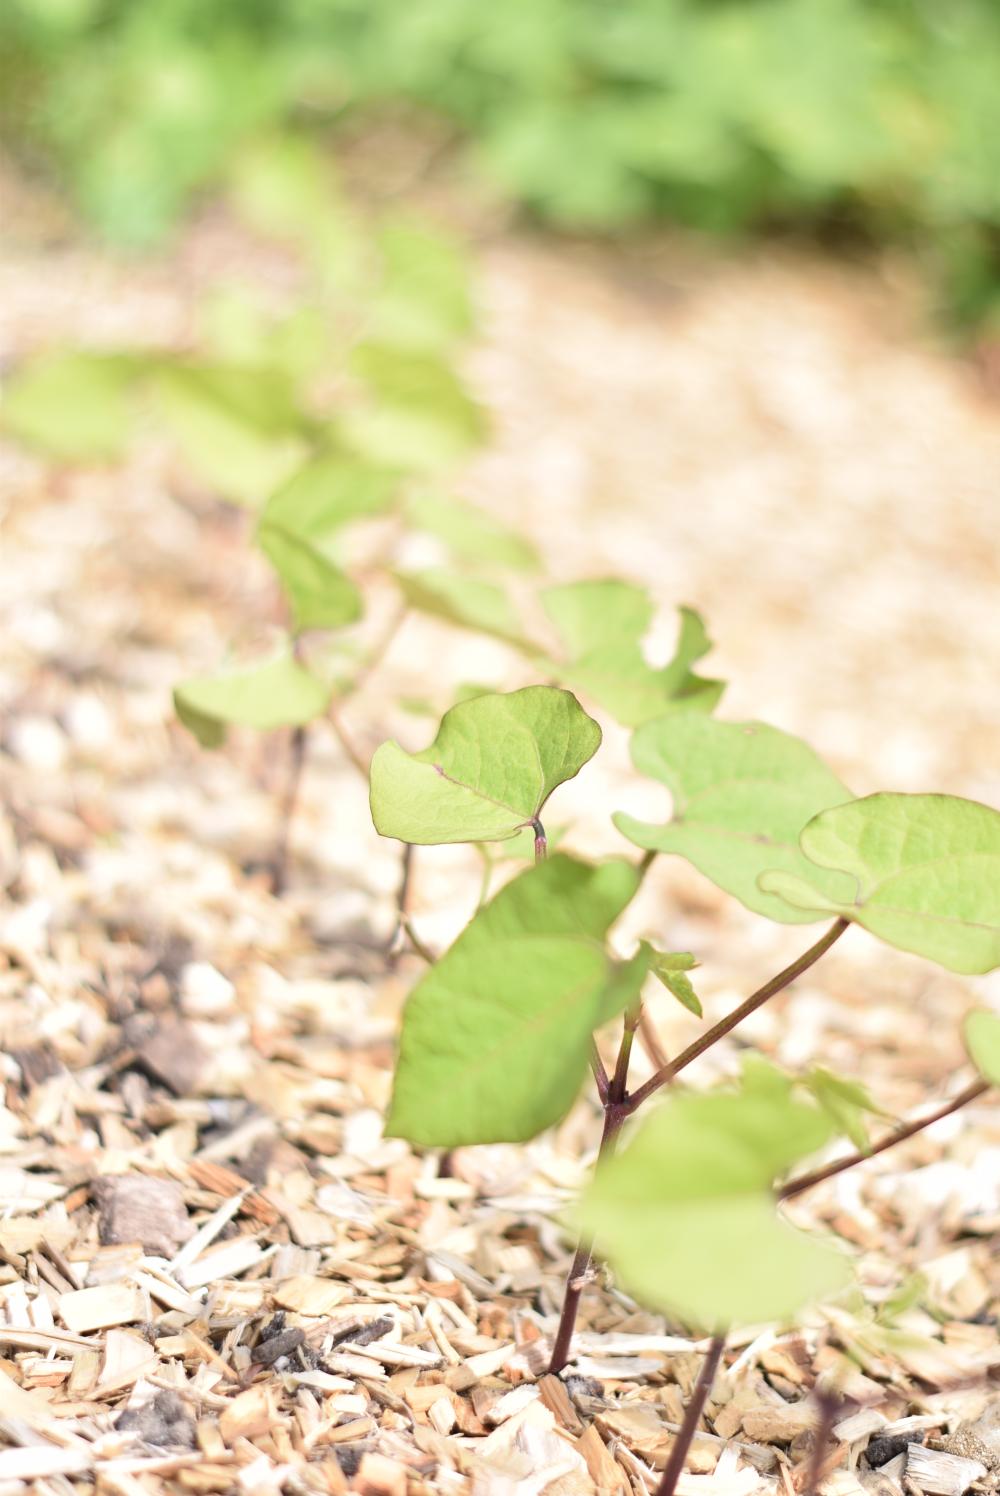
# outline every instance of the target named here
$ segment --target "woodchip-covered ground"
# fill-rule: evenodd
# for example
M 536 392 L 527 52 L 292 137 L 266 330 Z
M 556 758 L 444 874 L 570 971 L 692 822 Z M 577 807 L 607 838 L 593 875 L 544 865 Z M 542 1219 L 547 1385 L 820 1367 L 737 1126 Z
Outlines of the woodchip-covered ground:
M 223 753 L 202 753 L 172 719 L 171 685 L 259 636 L 275 610 L 265 565 L 247 550 L 245 520 L 191 488 L 154 429 L 122 468 L 52 473 L 9 443 L 0 448 L 0 1022 L 5 1106 L 0 1107 L 0 1496 L 24 1492 L 480 1492 L 498 1496 L 653 1491 L 699 1365 L 698 1342 L 599 1279 L 586 1294 L 570 1377 L 540 1378 L 571 1251 L 557 1218 L 594 1159 L 597 1105 L 586 1097 L 558 1131 L 528 1146 L 458 1150 L 448 1166 L 381 1134 L 398 1012 L 421 963 L 385 961 L 400 857 L 371 831 L 363 784 L 327 726 L 313 731 L 286 896 L 270 895 L 264 866 L 276 832 L 286 744 L 237 736 Z M 729 717 L 758 716 L 807 737 L 857 791 L 940 789 L 1000 804 L 999 419 L 970 368 L 934 342 L 906 268 L 841 266 L 788 249 L 740 254 L 653 245 L 621 254 L 503 234 L 482 245 L 483 336 L 469 359 L 470 378 L 493 414 L 494 436 L 458 489 L 531 533 L 557 579 L 614 573 L 648 584 L 661 610 L 655 647 L 669 647 L 676 604 L 693 602 L 709 619 Z M 988 1488 L 1000 1469 L 989 1369 L 1000 1367 L 1000 1107 L 993 1097 L 794 1203 L 793 1218 L 835 1232 L 857 1261 L 859 1295 L 788 1332 L 758 1327 L 732 1338 L 681 1496 L 790 1496 L 802 1487 L 819 1375 L 855 1400 L 836 1421 L 824 1489 L 833 1496 Z M 939 1101 L 966 1084 L 958 1021 L 971 1004 L 1000 1005 L 997 979 L 960 980 L 850 932 L 827 959 L 689 1073 L 700 1084 L 732 1072 L 747 1040 L 792 1069 L 816 1060 L 863 1080 L 893 1116 Z M 6 364 L 58 338 L 184 343 L 200 296 L 255 255 L 232 226 L 209 216 L 160 261 L 123 266 L 89 247 L 12 234 L 0 260 L 0 359 Z M 699 990 L 714 1019 L 800 951 L 811 937 L 749 917 L 683 864 L 656 864 L 619 940 L 645 932 L 702 960 Z M 523 665 L 492 646 L 409 619 L 343 724 L 363 754 L 392 733 L 419 747 L 430 728 L 390 704 L 401 693 L 445 701 L 456 681 L 524 684 Z M 666 794 L 629 774 L 624 736 L 609 730 L 606 751 L 552 806 L 580 852 L 623 851 L 610 812 L 665 813 Z M 426 943 L 442 948 L 474 908 L 479 866 L 463 848 L 417 854 L 412 918 Z M 696 1022 L 662 995 L 650 1008 L 668 1050 L 692 1038 Z M 907 1438 L 980 1458 L 976 1471 L 908 1461 Z M 986 1410 L 978 1444 L 952 1436 Z

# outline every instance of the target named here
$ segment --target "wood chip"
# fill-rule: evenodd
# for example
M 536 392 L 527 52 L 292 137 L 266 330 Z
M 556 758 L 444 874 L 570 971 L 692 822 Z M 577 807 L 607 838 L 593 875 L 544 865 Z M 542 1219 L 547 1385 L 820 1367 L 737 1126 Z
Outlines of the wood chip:
M 145 1316 L 145 1300 L 141 1289 L 132 1282 L 123 1282 L 82 1289 L 62 1295 L 59 1301 L 59 1314 L 69 1331 L 81 1333 L 142 1320 Z
M 918 1444 L 910 1444 L 907 1449 L 905 1472 L 907 1479 L 928 1496 L 961 1496 L 974 1482 L 983 1478 L 987 1474 L 986 1466 L 977 1460 L 965 1458 Z

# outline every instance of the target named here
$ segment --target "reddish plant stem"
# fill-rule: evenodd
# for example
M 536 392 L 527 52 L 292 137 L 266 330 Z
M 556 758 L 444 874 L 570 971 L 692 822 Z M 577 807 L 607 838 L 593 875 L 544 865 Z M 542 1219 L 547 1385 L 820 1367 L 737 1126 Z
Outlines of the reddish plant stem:
M 534 854 L 536 865 L 547 857 L 547 839 L 543 824 L 536 816 L 530 823 L 534 831 L 535 836 L 534 845 Z
M 608 1098 L 610 1081 L 599 1052 L 596 1040 L 592 1038 L 591 1043 L 591 1069 L 595 1079 L 595 1083 L 602 1106 L 606 1105 Z
M 828 1472 L 827 1467 L 826 1450 L 836 1417 L 842 1406 L 841 1400 L 830 1390 L 817 1388 L 816 1395 L 820 1414 L 803 1481 L 794 1480 L 795 1489 L 802 1492 L 804 1496 L 817 1496 L 820 1482 Z M 841 1452 L 838 1448 L 838 1459 Z
M 615 1069 L 610 1081 L 598 1056 L 596 1061 L 595 1076 L 605 1111 L 603 1130 L 598 1153 L 597 1168 L 613 1153 L 619 1133 L 628 1115 L 624 1102 L 631 1049 L 641 1012 L 641 1002 L 636 1002 L 627 1011 Z M 561 1313 L 549 1366 L 549 1374 L 559 1374 L 570 1358 L 571 1343 L 580 1301 L 589 1276 L 592 1259 L 592 1241 L 581 1237 L 568 1276 Z
M 789 1181 L 778 1189 L 777 1198 L 782 1201 L 791 1198 L 893 1147 L 959 1110 L 988 1091 L 991 1087 L 986 1080 L 980 1079 L 972 1083 L 956 1096 L 930 1114 L 913 1120 L 892 1131 L 865 1152 L 857 1152 Z
M 850 922 L 840 917 L 812 947 L 748 998 L 736 1009 L 702 1035 L 673 1060 L 661 1068 L 624 1101 L 630 1115 L 650 1096 L 674 1078 L 678 1073 L 731 1031 L 754 1011 L 787 986 L 814 964 L 844 933 Z
M 716 1334 L 711 1341 L 677 1435 L 671 1448 L 669 1458 L 654 1496 L 673 1496 L 691 1445 L 696 1434 L 703 1411 L 713 1385 L 722 1355 L 725 1337 L 721 1334 Z

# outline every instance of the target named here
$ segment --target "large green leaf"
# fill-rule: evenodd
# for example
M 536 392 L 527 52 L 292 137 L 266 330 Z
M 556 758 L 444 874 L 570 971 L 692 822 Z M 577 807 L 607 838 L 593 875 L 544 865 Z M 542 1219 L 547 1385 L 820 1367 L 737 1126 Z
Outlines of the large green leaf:
M 723 692 L 723 683 L 697 676 L 691 668 L 712 646 L 700 616 L 691 608 L 680 608 L 680 634 L 674 656 L 666 666 L 655 668 L 646 661 L 640 644 L 651 623 L 653 610 L 646 590 L 620 580 L 585 581 L 544 590 L 541 600 L 567 652 L 567 662 L 555 667 L 561 679 L 589 695 L 626 726 L 638 726 L 680 706 L 711 713 Z
M 410 607 L 457 626 L 499 638 L 519 648 L 525 648 L 519 620 L 506 592 L 498 585 L 459 575 L 440 568 L 429 568 L 416 573 L 396 573 L 396 579 Z
M 853 886 L 839 873 L 821 875 L 807 860 L 798 844 L 802 828 L 817 812 L 850 799 L 850 792 L 802 740 L 761 723 L 725 723 L 699 713 L 676 713 L 641 727 L 632 738 L 632 756 L 636 769 L 668 785 L 673 798 L 674 818 L 664 826 L 651 825 L 619 812 L 613 819 L 620 830 L 641 848 L 682 855 L 720 887 L 736 896 L 750 909 L 787 924 L 825 918 L 821 910 L 805 908 L 758 884 L 759 875 L 772 869 L 800 875 L 815 873 L 830 896 L 841 896 Z
M 791 1164 L 819 1148 L 831 1135 L 830 1123 L 814 1108 L 796 1103 L 778 1088 L 734 1094 L 674 1095 L 644 1122 L 623 1151 L 599 1169 L 578 1210 L 578 1219 L 630 1291 L 642 1301 L 705 1329 L 788 1319 L 808 1302 L 838 1291 L 848 1278 L 845 1261 L 829 1248 L 805 1237 L 778 1217 L 772 1184 Z
M 223 743 L 227 726 L 244 726 L 264 731 L 286 726 L 304 725 L 326 712 L 330 697 L 330 689 L 298 663 L 288 650 L 255 665 L 207 677 L 194 678 L 178 686 L 174 692 L 175 708 L 180 719 L 205 747 L 216 747 Z
M 371 763 L 371 803 L 373 822 L 379 834 L 418 844 L 503 840 L 513 836 L 537 815 L 555 787 L 574 776 L 596 751 L 602 738 L 600 729 L 569 692 L 554 687 L 534 686 L 506 694 L 490 693 L 456 705 L 444 715 L 435 741 L 424 751 L 410 755 L 392 741 L 381 744 Z
M 279 370 L 265 366 L 254 369 L 240 365 L 193 365 L 168 365 L 156 376 L 154 391 L 160 413 L 196 475 L 224 497 L 238 503 L 256 506 L 301 465 L 308 447 L 305 422 L 295 406 L 292 387 Z
M 467 503 L 433 494 L 422 493 L 412 496 L 406 507 L 407 520 L 416 528 L 437 536 L 461 559 L 519 570 L 536 570 L 539 565 L 538 553 L 530 542 L 492 515 Z
M 129 436 L 131 416 L 129 382 L 138 361 L 119 356 L 62 351 L 42 355 L 14 374 L 6 383 L 0 415 L 2 428 L 24 443 L 60 461 L 97 461 L 121 456 Z
M 994 1086 L 1000 1086 L 1000 1017 L 989 1011 L 980 1009 L 968 1014 L 963 1026 L 963 1036 L 969 1056 L 983 1077 Z
M 635 893 L 640 879 L 634 867 L 616 860 L 592 867 L 558 854 L 517 877 L 488 903 L 416 988 L 407 1002 L 387 1131 L 421 1145 L 451 1147 L 466 1144 L 526 1140 L 559 1121 L 575 1100 L 588 1066 L 591 1033 L 635 997 L 645 974 L 645 958 L 617 964 L 605 951 L 605 933 Z
M 965 974 L 984 973 L 1000 965 L 1000 812 L 984 805 L 948 795 L 878 793 L 818 814 L 802 831 L 800 844 L 807 861 L 790 876 L 767 875 L 762 885 L 788 901 L 851 919 L 888 943 Z

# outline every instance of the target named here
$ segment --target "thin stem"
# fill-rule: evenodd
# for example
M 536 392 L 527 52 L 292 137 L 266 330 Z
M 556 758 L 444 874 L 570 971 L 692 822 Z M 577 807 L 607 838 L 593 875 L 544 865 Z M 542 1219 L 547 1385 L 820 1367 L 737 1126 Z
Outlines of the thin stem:
M 594 1046 L 592 1056 L 595 1078 L 604 1109 L 604 1121 L 596 1168 L 613 1154 L 618 1135 L 628 1115 L 624 1102 L 626 1092 L 628 1067 L 632 1044 L 642 1005 L 636 1002 L 627 1012 L 614 1072 L 610 1081 Z M 592 1259 L 592 1243 L 589 1238 L 581 1237 L 569 1272 L 558 1326 L 549 1367 L 550 1374 L 558 1374 L 565 1366 L 570 1357 L 571 1343 L 582 1292 L 589 1278 Z
M 389 618 L 383 631 L 376 639 L 350 684 L 350 694 L 356 694 L 383 660 L 407 614 L 408 606 L 405 601 L 401 600 Z
M 827 1473 L 826 1450 L 837 1414 L 842 1405 L 840 1399 L 828 1389 L 817 1389 L 816 1396 L 821 1414 L 816 1428 L 803 1484 L 795 1483 L 796 1489 L 802 1491 L 803 1496 L 818 1496 L 819 1484 Z M 841 1452 L 838 1447 L 837 1454 L 838 1460 Z
M 670 1081 L 683 1069 L 735 1028 L 748 1016 L 772 997 L 789 985 L 810 967 L 841 937 L 848 927 L 849 921 L 839 917 L 820 939 L 801 956 L 754 993 L 736 1009 L 701 1036 L 672 1061 L 662 1067 L 625 1101 L 629 1113 L 633 1112 L 650 1096 Z
M 289 761 L 287 782 L 281 804 L 277 844 L 272 863 L 271 887 L 274 895 L 280 895 L 286 887 L 290 852 L 291 825 L 295 812 L 307 748 L 308 736 L 307 729 L 303 724 L 292 729 L 289 744 Z
M 596 1086 L 602 1106 L 606 1105 L 609 1093 L 609 1077 L 600 1055 L 596 1041 L 593 1037 L 591 1043 L 591 1058 L 590 1063 Z
M 348 734 L 339 719 L 335 707 L 331 704 L 327 713 L 328 719 L 348 759 L 361 776 L 367 781 L 369 774 L 369 765 Z
M 547 857 L 547 840 L 544 827 L 540 820 L 536 817 L 530 822 L 535 834 L 534 847 L 534 853 L 536 865 Z
M 406 934 L 416 954 L 420 956 L 427 964 L 432 965 L 436 964 L 437 958 L 431 950 L 423 942 L 417 934 L 408 916 L 404 916 L 401 920 L 401 928 Z
M 619 1106 L 625 1101 L 627 1086 L 628 1070 L 635 1033 L 641 1019 L 642 1005 L 640 1000 L 635 1003 L 626 1011 L 622 1039 L 620 1045 L 615 1068 L 609 1087 L 608 1100 L 611 1105 Z
M 712 1339 L 689 1402 L 679 1431 L 671 1447 L 669 1458 L 655 1496 L 673 1496 L 691 1445 L 696 1434 L 701 1417 L 713 1385 L 722 1355 L 725 1337 L 717 1333 Z
M 400 880 L 397 888 L 396 901 L 397 917 L 395 927 L 386 945 L 387 960 L 390 967 L 395 967 L 402 952 L 398 937 L 405 931 L 405 924 L 408 918 L 413 875 L 414 847 L 412 843 L 407 842 L 403 844 Z
M 980 1079 L 972 1083 L 956 1096 L 933 1112 L 903 1125 L 888 1134 L 866 1151 L 859 1151 L 789 1181 L 777 1190 L 778 1200 L 785 1200 L 798 1195 L 818 1184 L 847 1170 L 893 1147 L 959 1110 L 988 1091 L 991 1087 L 986 1080 Z

